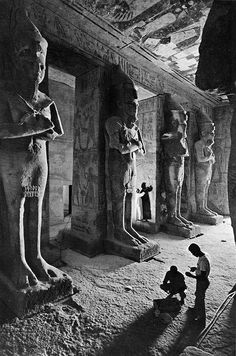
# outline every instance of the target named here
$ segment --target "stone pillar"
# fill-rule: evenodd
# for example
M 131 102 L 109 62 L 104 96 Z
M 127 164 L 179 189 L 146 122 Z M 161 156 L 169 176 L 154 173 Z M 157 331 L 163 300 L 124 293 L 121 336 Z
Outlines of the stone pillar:
M 59 232 L 63 229 L 65 224 L 64 217 L 63 186 L 67 186 L 72 185 L 73 161 L 73 133 L 74 111 L 75 99 L 74 101 L 75 83 L 75 77 L 49 67 L 49 92 L 50 94 L 58 104 L 58 110 L 63 125 L 64 135 L 51 144 L 49 142 L 49 212 L 50 234 L 50 239 L 56 238 Z
M 230 132 L 230 124 L 232 117 L 233 111 L 229 104 L 221 107 L 216 107 L 214 110 L 214 122 L 216 130 L 215 131 L 215 142 L 213 147 L 216 161 L 213 167 L 212 179 L 211 184 L 209 188 L 209 197 L 208 202 L 211 209 L 215 211 L 219 214 L 225 215 L 229 215 L 228 190 L 227 176 L 228 174 L 228 164 L 230 152 L 231 143 Z
M 133 217 L 133 225 L 138 230 L 151 233 L 155 233 L 159 231 L 160 225 L 160 184 L 161 179 L 160 174 L 161 174 L 160 167 L 160 131 L 164 121 L 163 114 L 163 98 L 160 96 L 156 96 L 151 98 L 146 99 L 139 102 L 138 116 L 139 120 L 139 126 L 145 145 L 146 152 L 145 156 L 137 155 L 137 184 L 136 188 L 141 189 L 141 184 L 145 181 L 147 186 L 152 186 L 153 188 L 149 195 L 150 199 L 151 219 L 147 221 L 137 220 L 137 214 L 134 210 Z M 136 196 L 136 209 L 138 203 L 137 199 L 141 199 Z
M 235 242 L 236 240 L 236 145 L 235 141 L 236 133 L 236 94 L 230 94 L 232 95 L 228 95 L 231 106 L 233 109 L 233 114 L 231 124 L 231 131 L 230 129 L 231 137 L 231 147 L 229 159 L 228 172 L 228 190 L 229 208 L 232 226 L 233 227 Z
M 102 69 L 98 67 L 88 73 L 76 78 L 75 99 L 74 136 L 73 169 L 72 200 L 72 213 L 71 230 L 64 233 L 64 240 L 68 242 L 70 247 L 90 257 L 91 257 L 103 251 L 103 241 L 106 231 L 105 192 L 105 151 L 103 127 L 104 114 L 102 116 L 103 108 L 103 90 L 104 86 L 100 85 L 103 74 Z

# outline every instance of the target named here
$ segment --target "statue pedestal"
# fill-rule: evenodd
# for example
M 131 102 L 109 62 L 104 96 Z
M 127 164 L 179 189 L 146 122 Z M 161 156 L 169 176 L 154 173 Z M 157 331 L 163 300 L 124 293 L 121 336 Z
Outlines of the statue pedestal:
M 196 214 L 191 215 L 191 221 L 195 221 L 200 223 L 212 225 L 216 225 L 222 223 L 223 221 L 223 216 L 221 215 L 214 215 L 210 216 L 196 213 Z
M 25 288 L 26 289 L 17 290 L 13 284 L 5 275 L 0 272 L 0 298 L 17 317 L 22 317 L 31 310 L 37 311 L 38 308 L 44 304 L 51 302 L 60 298 L 61 297 L 69 296 L 73 291 L 73 287 L 71 278 L 63 272 L 58 270 L 61 276 L 57 278 L 53 278 L 53 281 L 49 282 L 39 282 L 36 286 Z
M 151 221 L 147 221 L 137 220 L 133 222 L 132 225 L 135 230 L 147 233 L 152 234 L 158 233 L 158 224 Z
M 115 240 L 105 240 L 104 242 L 104 246 L 106 253 L 121 256 L 139 262 L 141 262 L 151 258 L 156 255 L 160 253 L 160 247 L 158 243 L 150 241 L 146 243 L 140 245 L 136 247 L 137 246 L 130 246 L 123 243 L 114 239 Z
M 194 225 L 189 229 L 184 227 L 180 227 L 175 225 L 166 223 L 167 224 L 162 225 L 162 231 L 164 231 L 164 232 L 172 235 L 181 236 L 185 238 L 194 238 L 202 234 L 201 231 L 200 226 L 198 225 Z

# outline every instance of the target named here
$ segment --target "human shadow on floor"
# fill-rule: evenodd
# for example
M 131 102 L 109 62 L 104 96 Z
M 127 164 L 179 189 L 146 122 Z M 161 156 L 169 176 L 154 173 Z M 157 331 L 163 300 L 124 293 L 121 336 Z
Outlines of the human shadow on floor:
M 184 315 L 184 326 L 179 336 L 169 351 L 168 356 L 174 356 L 178 355 L 183 352 L 183 351 L 186 347 L 191 345 L 192 346 L 196 345 L 196 343 L 200 334 L 205 327 L 206 325 L 206 320 L 205 318 L 197 321 L 194 320 L 194 314 L 193 309 L 189 308 Z
M 127 326 L 125 330 L 114 338 L 112 342 L 108 345 L 103 347 L 103 350 L 98 353 L 97 356 L 143 356 L 150 355 L 150 349 L 155 347 L 155 342 L 162 334 L 168 325 L 159 322 L 158 319 L 154 315 L 154 311 L 155 310 L 151 309 L 139 316 L 137 318 L 134 322 Z M 171 313 L 172 318 L 176 317 L 177 313 Z

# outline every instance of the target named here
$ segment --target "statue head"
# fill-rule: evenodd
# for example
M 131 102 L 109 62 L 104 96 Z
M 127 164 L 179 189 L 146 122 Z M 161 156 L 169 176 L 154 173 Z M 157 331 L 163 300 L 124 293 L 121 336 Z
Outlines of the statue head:
M 215 132 L 215 128 L 214 123 L 210 123 L 208 122 L 206 123 L 201 125 L 200 132 L 201 140 L 208 146 L 212 146 L 214 143 Z
M 180 105 L 172 99 L 170 94 L 166 94 L 164 105 L 165 132 L 162 136 L 163 143 L 166 143 L 166 151 L 168 151 L 168 154 L 172 156 L 188 156 L 188 150 L 186 138 L 187 138 L 187 125 L 188 115 Z
M 110 90 L 110 102 L 112 113 L 116 115 L 121 116 L 124 121 L 128 127 L 132 127 L 137 120 L 138 101 L 137 92 L 134 84 L 132 80 L 121 70 L 119 66 L 113 66 L 112 73 L 111 85 Z
M 12 42 L 12 54 L 15 72 L 16 79 L 25 81 L 28 83 L 39 85 L 43 80 L 45 75 L 46 63 L 47 45 L 47 41 L 43 38 L 41 34 L 34 24 L 29 19 L 24 11 L 19 8 L 15 13 L 14 20 L 11 24 Z
M 215 130 L 215 126 L 211 119 L 204 113 L 200 112 L 199 111 L 197 117 L 197 121 L 199 132 L 200 138 L 204 143 L 204 144 L 208 146 L 212 146 L 214 144 Z

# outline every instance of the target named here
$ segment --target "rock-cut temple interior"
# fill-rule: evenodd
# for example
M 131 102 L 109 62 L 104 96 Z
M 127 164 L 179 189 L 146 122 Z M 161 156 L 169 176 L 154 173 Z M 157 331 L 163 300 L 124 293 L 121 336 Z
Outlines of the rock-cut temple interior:
M 236 4 L 233 0 L 0 0 L 0 356 L 179 356 L 236 356 L 236 309 L 235 258 L 236 224 L 236 65 Z

